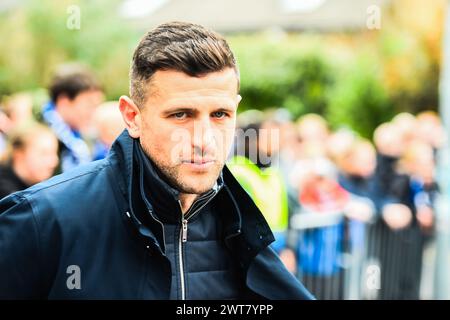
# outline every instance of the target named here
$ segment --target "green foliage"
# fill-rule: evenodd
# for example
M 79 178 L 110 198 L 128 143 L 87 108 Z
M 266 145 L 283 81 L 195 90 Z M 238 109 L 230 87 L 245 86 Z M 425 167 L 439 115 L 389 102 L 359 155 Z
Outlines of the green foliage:
M 308 112 L 324 113 L 327 103 L 326 92 L 332 83 L 330 69 L 319 55 L 308 51 L 304 51 L 301 46 L 295 43 L 296 37 L 279 41 L 269 41 L 259 38 L 251 38 L 239 37 L 230 39 L 239 64 L 241 73 L 241 94 L 243 98 L 240 109 L 245 110 L 253 108 L 264 109 L 275 106 L 287 108 L 296 117 Z
M 40 87 L 45 87 L 55 67 L 59 64 L 74 61 L 81 61 L 95 71 L 103 85 L 109 99 L 113 99 L 127 92 L 128 82 L 128 71 L 132 50 L 138 40 L 138 35 L 129 28 L 126 23 L 117 17 L 117 5 L 119 1 L 109 1 L 105 0 L 91 1 L 86 0 L 70 1 L 66 0 L 60 1 L 42 0 L 44 1 L 26 1 L 23 5 L 0 17 L 0 29 L 5 36 L 0 45 L 0 95 Z M 71 15 L 70 6 L 77 5 L 80 11 L 80 28 L 67 28 L 67 22 Z
M 306 34 L 272 39 L 269 35 L 231 38 L 231 44 L 241 68 L 241 93 L 242 97 L 241 110 L 275 107 L 286 107 L 296 119 L 303 114 L 312 112 L 323 115 L 334 128 L 346 126 L 366 137 L 371 137 L 374 129 L 381 123 L 389 120 L 397 113 L 402 111 L 417 112 L 437 105 L 438 66 L 430 63 L 420 43 L 414 36 L 400 33 L 371 38 L 363 34 L 333 39 L 333 35 L 316 35 Z
M 383 86 L 376 69 L 370 64 L 360 63 L 340 71 L 342 74 L 334 87 L 329 94 L 329 103 L 327 111 L 325 115 L 327 119 L 334 128 L 345 126 L 351 128 L 366 138 L 371 138 L 374 129 L 381 123 L 391 119 L 395 112 Z

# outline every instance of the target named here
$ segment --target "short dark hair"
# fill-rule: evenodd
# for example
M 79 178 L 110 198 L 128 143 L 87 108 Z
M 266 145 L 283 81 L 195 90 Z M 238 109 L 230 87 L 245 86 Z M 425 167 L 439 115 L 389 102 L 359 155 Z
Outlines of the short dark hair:
M 224 38 L 219 34 L 200 25 L 186 22 L 169 22 L 161 25 L 150 31 L 142 38 L 133 55 L 130 73 L 130 95 L 133 100 L 139 107 L 143 107 L 146 99 L 147 93 L 146 87 L 150 81 L 154 73 L 159 70 L 173 70 L 183 72 L 190 76 L 194 76 L 199 77 L 208 73 L 213 72 L 221 71 L 229 67 L 234 69 L 238 78 L 238 87 L 239 85 L 239 74 L 235 58 L 229 46 Z
M 95 90 L 103 90 L 96 78 L 91 72 L 90 70 L 83 66 L 75 64 L 67 64 L 59 67 L 52 79 L 49 86 L 49 92 L 52 102 L 56 103 L 58 96 L 65 95 L 71 100 L 81 93 L 86 91 Z

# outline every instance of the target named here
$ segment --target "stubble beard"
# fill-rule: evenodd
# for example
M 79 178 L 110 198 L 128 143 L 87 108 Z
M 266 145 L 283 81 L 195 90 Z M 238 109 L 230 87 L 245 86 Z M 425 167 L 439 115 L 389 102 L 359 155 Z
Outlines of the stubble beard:
M 193 177 L 190 179 L 198 181 L 197 185 L 194 183 L 188 183 L 183 179 L 183 175 L 181 171 L 181 164 L 172 165 L 166 162 L 156 158 L 152 156 L 148 149 L 142 144 L 141 145 L 143 150 L 146 155 L 155 165 L 162 174 L 164 176 L 160 177 L 167 182 L 170 186 L 176 189 L 181 193 L 188 194 L 201 194 L 206 192 L 213 188 L 224 166 L 223 162 L 216 161 L 213 167 L 208 172 L 203 174 L 204 178 L 197 178 Z M 209 180 L 204 183 L 200 183 L 202 180 Z

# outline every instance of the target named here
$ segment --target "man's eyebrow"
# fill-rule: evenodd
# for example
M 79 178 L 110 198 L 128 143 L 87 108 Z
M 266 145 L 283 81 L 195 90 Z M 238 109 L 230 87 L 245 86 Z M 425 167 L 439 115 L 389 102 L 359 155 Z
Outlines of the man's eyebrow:
M 231 107 L 226 107 L 227 106 L 223 107 L 220 107 L 213 110 L 213 112 L 224 112 L 233 113 L 235 112 L 235 108 Z
M 165 116 L 181 112 L 184 112 L 194 114 L 198 114 L 199 110 L 197 108 L 193 107 L 188 107 L 185 106 L 181 107 L 176 107 L 168 108 L 161 113 Z M 235 108 L 226 106 L 222 106 L 212 109 L 211 112 L 226 112 L 231 113 L 235 112 Z
M 174 108 L 170 108 L 163 111 L 163 115 L 169 115 L 181 112 L 196 113 L 198 113 L 199 112 L 197 108 L 193 107 L 172 107 Z

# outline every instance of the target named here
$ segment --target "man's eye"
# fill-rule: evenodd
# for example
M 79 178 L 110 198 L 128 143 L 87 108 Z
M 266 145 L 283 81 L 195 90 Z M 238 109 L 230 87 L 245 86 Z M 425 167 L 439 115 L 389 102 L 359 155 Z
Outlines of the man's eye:
M 223 118 L 227 116 L 227 114 L 225 112 L 221 111 L 216 111 L 218 112 L 213 112 L 212 115 L 213 117 L 218 118 Z
M 186 112 L 178 112 L 173 114 L 172 113 L 172 117 L 176 119 L 185 119 L 187 116 Z

